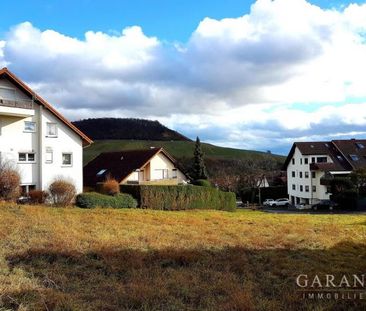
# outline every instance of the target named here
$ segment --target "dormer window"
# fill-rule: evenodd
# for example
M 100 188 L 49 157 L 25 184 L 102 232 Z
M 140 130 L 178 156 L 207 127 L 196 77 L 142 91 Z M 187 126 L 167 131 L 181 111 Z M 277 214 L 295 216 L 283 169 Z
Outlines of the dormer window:
M 99 171 L 96 175 L 98 176 L 102 176 L 107 170 L 108 169 L 103 169 Z
M 363 149 L 366 147 L 361 143 L 356 143 L 357 148 L 359 149 Z
M 352 160 L 354 161 L 358 161 L 359 159 L 358 155 L 352 154 L 349 155 Z

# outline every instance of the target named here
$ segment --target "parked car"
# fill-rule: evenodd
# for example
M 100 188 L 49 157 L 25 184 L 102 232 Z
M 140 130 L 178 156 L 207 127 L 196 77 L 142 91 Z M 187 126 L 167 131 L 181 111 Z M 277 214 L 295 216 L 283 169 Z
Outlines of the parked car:
M 284 206 L 288 207 L 290 204 L 290 203 L 289 199 L 285 198 L 282 198 L 278 199 L 273 202 L 272 201 L 271 207 L 275 207 Z
M 312 205 L 312 210 L 333 210 L 334 208 L 338 206 L 338 204 L 330 200 L 321 200 L 321 201 L 317 203 Z
M 270 206 L 276 201 L 272 199 L 267 199 L 262 203 L 264 207 L 265 206 Z
M 300 204 L 296 204 L 295 207 L 297 209 L 302 210 L 306 209 L 310 209 L 312 207 L 308 204 L 302 203 L 298 203 Z

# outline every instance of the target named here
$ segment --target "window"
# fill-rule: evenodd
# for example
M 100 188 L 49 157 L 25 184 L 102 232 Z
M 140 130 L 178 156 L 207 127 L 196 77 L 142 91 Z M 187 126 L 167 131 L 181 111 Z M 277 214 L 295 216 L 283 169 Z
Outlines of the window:
M 292 171 L 292 177 L 295 177 L 295 171 Z
M 46 147 L 45 162 L 48 163 L 53 163 L 53 151 L 51 147 Z
M 48 121 L 46 131 L 46 136 L 49 137 L 57 137 L 57 124 L 55 123 L 49 123 Z
M 295 159 L 293 157 L 292 162 L 293 166 L 295 163 Z
M 358 161 L 359 159 L 359 157 L 358 156 L 354 154 L 351 154 L 349 155 L 350 157 L 353 161 Z
M 29 153 L 27 154 L 28 156 L 28 162 L 35 162 L 35 154 L 33 153 Z
M 363 149 L 366 147 L 361 143 L 356 143 L 357 148 L 359 149 Z
M 156 179 L 168 179 L 168 169 L 157 169 L 155 170 L 156 172 Z
M 311 172 L 313 180 L 314 179 L 316 178 L 316 172 L 312 171 L 314 172 Z
M 294 184 L 292 184 L 292 190 L 296 190 L 296 185 Z
M 24 123 L 24 132 L 28 132 L 31 133 L 36 132 L 36 122 L 26 121 Z
M 317 157 L 317 163 L 326 163 L 327 161 L 327 157 Z
M 305 178 L 309 178 L 309 172 L 307 171 L 303 174 L 305 174 Z
M 24 163 L 34 163 L 35 161 L 35 153 L 19 153 L 18 156 L 18 161 Z
M 303 185 L 300 185 L 300 191 L 303 192 Z
M 299 172 L 299 177 L 302 178 L 303 177 L 303 173 L 301 172 Z
M 177 169 L 173 169 L 172 172 L 172 178 L 175 179 L 177 178 Z
M 343 161 L 343 157 L 339 155 L 337 155 L 337 159 L 340 161 Z
M 311 160 L 312 163 L 315 163 L 315 157 L 312 157 Z
M 302 166 L 302 158 L 300 158 L 300 163 Z
M 62 153 L 62 165 L 65 166 L 71 166 L 72 164 L 72 153 Z
M 316 186 L 312 186 L 312 192 L 316 192 Z
M 36 186 L 34 185 L 22 185 L 21 188 L 21 195 L 24 196 L 28 195 L 30 191 L 36 190 Z
M 305 158 L 304 160 L 305 164 L 308 164 L 308 158 Z
M 307 184 L 305 187 L 305 192 L 309 192 L 309 186 Z
M 15 100 L 16 98 L 16 90 L 15 88 L 1 87 L 0 88 L 0 98 L 11 100 Z

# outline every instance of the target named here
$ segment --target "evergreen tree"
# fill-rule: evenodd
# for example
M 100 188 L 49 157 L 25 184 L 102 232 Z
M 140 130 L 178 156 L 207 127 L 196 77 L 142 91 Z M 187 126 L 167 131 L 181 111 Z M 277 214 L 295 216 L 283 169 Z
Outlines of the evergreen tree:
M 201 145 L 199 137 L 197 137 L 196 140 L 194 155 L 194 161 L 193 174 L 194 179 L 198 180 L 199 179 L 207 179 L 206 167 L 205 166 L 203 156 L 204 155 L 201 148 Z

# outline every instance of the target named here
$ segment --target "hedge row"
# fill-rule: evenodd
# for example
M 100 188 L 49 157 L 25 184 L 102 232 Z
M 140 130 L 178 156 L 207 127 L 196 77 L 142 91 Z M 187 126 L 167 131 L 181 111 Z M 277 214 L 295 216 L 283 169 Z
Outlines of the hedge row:
M 236 210 L 236 198 L 234 193 L 220 191 L 215 188 L 196 186 L 167 186 L 123 185 L 121 187 L 121 192 L 128 193 L 132 195 L 139 203 L 140 208 L 144 208 L 160 210 L 176 210 L 199 209 L 211 209 L 231 211 Z
M 85 208 L 105 207 L 120 208 L 133 208 L 137 207 L 137 202 L 131 195 L 127 194 L 119 194 L 114 196 L 106 195 L 94 192 L 90 192 L 88 193 L 84 193 L 77 195 L 76 200 L 76 204 L 78 207 Z

